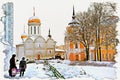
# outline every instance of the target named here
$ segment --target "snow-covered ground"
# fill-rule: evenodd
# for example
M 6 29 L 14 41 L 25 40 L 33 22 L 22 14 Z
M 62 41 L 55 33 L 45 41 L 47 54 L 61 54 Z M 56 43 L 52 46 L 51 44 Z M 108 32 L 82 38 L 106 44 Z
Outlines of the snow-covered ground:
M 78 80 L 91 80 L 90 77 L 95 79 L 91 79 L 93 80 L 105 80 L 103 79 L 107 78 L 107 80 L 115 80 L 116 76 L 115 67 L 109 66 L 92 66 L 88 65 L 90 66 L 78 65 L 70 65 L 71 62 L 69 61 L 63 60 L 65 61 L 52 60 L 48 62 L 57 69 L 65 78 L 65 79 L 69 79 L 73 80 L 74 77 L 74 79 L 76 78 Z M 40 64 L 33 63 L 29 64 L 27 64 L 27 67 L 24 77 L 19 77 L 19 75 L 18 73 L 14 79 L 22 79 L 22 80 L 26 78 L 38 78 L 44 80 L 44 79 L 47 80 L 45 79 L 49 80 L 47 79 L 51 80 L 55 80 L 56 78 L 53 76 L 51 75 L 53 75 L 51 71 L 45 70 L 43 70 L 47 67 L 45 66 L 44 65 L 44 64 L 40 62 Z M 10 79 L 10 78 L 7 71 L 6 71 L 4 75 L 6 79 Z M 105 65 L 105 63 L 108 64 L 112 64 L 108 62 L 104 62 Z M 91 63 L 93 63 L 92 61 Z M 90 79 L 87 79 L 88 78 Z

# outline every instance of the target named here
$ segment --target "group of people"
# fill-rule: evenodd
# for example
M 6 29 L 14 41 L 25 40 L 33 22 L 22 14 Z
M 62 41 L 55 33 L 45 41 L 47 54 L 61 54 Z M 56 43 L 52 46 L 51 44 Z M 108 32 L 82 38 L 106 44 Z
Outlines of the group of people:
M 9 72 L 9 76 L 14 77 L 15 77 L 17 70 L 15 58 L 16 56 L 17 55 L 13 54 L 10 60 L 10 65 Z M 24 73 L 26 69 L 27 65 L 26 64 L 25 57 L 22 57 L 22 59 L 19 64 L 20 77 L 24 76 Z

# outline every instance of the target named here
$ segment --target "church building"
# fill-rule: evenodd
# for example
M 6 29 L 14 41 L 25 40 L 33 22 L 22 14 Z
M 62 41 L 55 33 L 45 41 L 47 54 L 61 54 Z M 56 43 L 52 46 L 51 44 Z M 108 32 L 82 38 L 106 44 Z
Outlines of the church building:
M 72 35 L 74 30 L 72 30 L 78 27 L 80 27 L 80 25 L 76 18 L 74 8 L 73 6 L 73 10 L 72 21 L 68 23 L 68 26 L 66 28 L 66 32 L 64 40 L 65 46 L 66 48 L 65 59 L 72 61 L 79 61 L 77 60 L 82 61 L 86 60 L 85 59 L 85 54 L 86 56 L 85 52 L 85 49 L 83 45 L 83 43 L 82 45 L 79 41 L 75 42 L 73 41 L 67 33 L 70 33 Z
M 31 60 L 36 60 L 36 59 L 38 60 L 43 59 L 47 59 L 54 58 L 55 56 L 55 51 L 56 41 L 53 40 L 51 34 L 50 35 L 50 30 L 49 28 L 48 37 L 46 41 L 45 39 L 41 34 L 41 23 L 40 19 L 36 16 L 35 17 L 35 12 L 34 10 L 33 16 L 29 18 L 28 23 L 28 34 L 25 33 L 25 29 L 24 32 L 21 36 L 21 38 L 23 42 L 24 43 L 16 45 L 16 55 L 18 60 L 19 60 L 23 57 L 24 57 L 28 60 L 30 61 Z
M 86 49 L 84 45 L 79 41 L 74 37 L 73 39 L 74 34 L 73 36 L 73 32 L 75 33 L 74 31 L 80 27 L 80 24 L 75 15 L 74 7 L 73 6 L 73 11 L 72 20 L 69 24 L 68 22 L 68 27 L 67 25 L 64 39 L 65 49 L 65 53 L 64 55 L 66 60 L 75 61 L 86 61 Z M 103 45 L 101 45 L 101 56 L 100 54 L 101 58 L 101 61 L 114 61 L 114 58 L 116 57 L 114 57 L 116 53 L 116 46 L 117 42 L 116 43 L 114 44 L 110 44 L 109 46 Z M 97 61 L 98 60 L 96 55 L 98 55 L 96 52 L 95 48 L 95 44 L 93 43 L 91 43 L 89 47 L 89 54 L 88 56 L 90 61 L 95 61 L 95 60 Z M 111 16 L 110 18 L 112 21 L 117 19 L 117 16 Z M 112 29 L 115 30 L 112 28 L 116 26 L 114 25 L 117 23 L 112 23 L 112 25 L 108 28 L 111 29 Z M 100 42 L 102 43 L 103 40 L 101 39 L 103 39 L 101 35 L 100 38 Z M 78 33 L 77 31 L 76 33 Z M 95 37 L 94 39 L 96 39 Z M 116 38 L 116 42 L 117 40 Z

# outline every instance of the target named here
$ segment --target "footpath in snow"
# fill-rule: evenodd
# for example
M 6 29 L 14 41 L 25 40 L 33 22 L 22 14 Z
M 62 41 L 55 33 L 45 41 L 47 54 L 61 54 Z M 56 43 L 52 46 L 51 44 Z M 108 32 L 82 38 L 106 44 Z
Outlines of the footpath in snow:
M 80 80 L 78 79 L 82 80 L 83 77 L 84 78 L 86 78 L 87 79 L 83 79 L 84 80 L 90 80 L 88 79 L 87 78 L 89 78 L 90 77 L 91 79 L 91 77 L 95 79 L 92 80 L 104 80 L 104 78 L 107 78 L 109 80 L 114 80 L 116 77 L 115 67 L 113 67 L 113 64 L 115 63 L 107 62 L 101 62 L 103 63 L 97 62 L 72 62 L 64 60 L 65 61 L 57 60 L 49 60 L 48 62 L 58 70 L 65 78 L 66 79 L 70 79 L 77 78 L 77 80 Z M 44 61 L 39 61 L 41 62 L 37 62 L 37 64 L 35 63 L 31 63 L 27 64 L 27 69 L 26 69 L 24 77 L 19 77 L 19 75 L 18 73 L 14 79 L 20 79 L 22 80 L 28 78 L 32 79 L 33 78 L 37 78 L 43 80 L 49 79 L 50 80 L 55 80 L 56 78 L 55 79 L 53 72 L 46 68 L 48 67 L 44 65 L 43 62 Z M 11 77 L 9 77 L 8 71 L 5 71 L 4 77 L 7 79 L 11 79 Z

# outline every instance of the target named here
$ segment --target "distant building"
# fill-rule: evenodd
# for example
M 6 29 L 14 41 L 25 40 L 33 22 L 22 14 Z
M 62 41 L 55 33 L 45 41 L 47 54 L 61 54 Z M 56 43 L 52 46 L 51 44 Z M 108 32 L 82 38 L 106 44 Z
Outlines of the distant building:
M 55 51 L 56 41 L 53 40 L 51 35 L 50 32 L 50 28 L 49 31 L 47 40 L 44 39 L 41 34 L 41 23 L 40 19 L 36 16 L 35 17 L 35 12 L 34 12 L 32 17 L 29 18 L 28 23 L 28 34 L 25 33 L 25 30 L 24 32 L 21 36 L 21 38 L 23 41 L 23 43 L 21 44 L 16 45 L 16 54 L 18 59 L 21 59 L 23 56 L 27 58 L 25 59 L 31 60 L 35 60 L 46 59 L 55 58 Z
M 55 58 L 61 59 L 65 59 L 65 45 L 59 45 L 61 46 L 56 46 L 55 53 Z
M 8 3 L 3 4 L 3 6 L 2 6 L 5 17 L 4 15 L 4 22 L 3 20 L 4 24 L 4 34 L 5 32 L 4 37 L 4 41 L 8 42 L 12 48 L 13 46 L 13 28 L 14 24 L 13 26 L 14 22 L 14 19 L 13 10 L 14 12 L 13 7 L 13 3 L 12 2 L 8 2 Z

